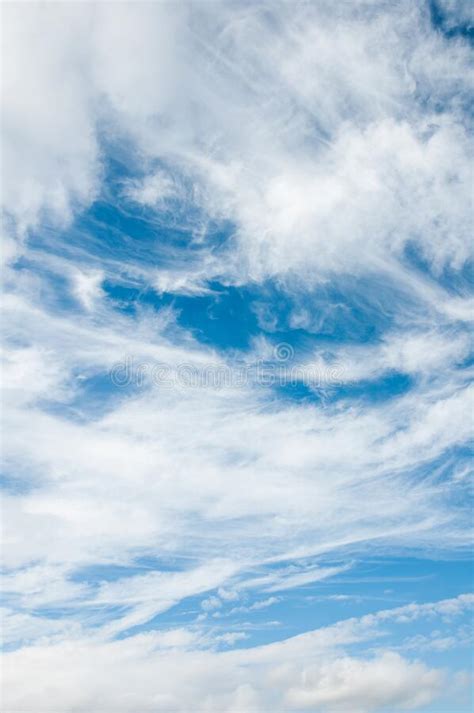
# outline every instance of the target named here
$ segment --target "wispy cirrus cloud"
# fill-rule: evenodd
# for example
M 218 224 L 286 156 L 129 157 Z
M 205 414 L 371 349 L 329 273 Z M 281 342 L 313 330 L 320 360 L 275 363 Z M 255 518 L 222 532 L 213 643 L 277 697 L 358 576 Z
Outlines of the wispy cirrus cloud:
M 310 4 L 103 3 L 5 6 L 3 97 L 4 244 L 3 364 L 5 629 L 7 642 L 6 704 L 13 710 L 30 706 L 164 710 L 354 709 L 420 708 L 440 696 L 447 680 L 453 691 L 466 676 L 457 659 L 434 663 L 429 656 L 467 638 L 449 623 L 470 603 L 463 581 L 441 577 L 441 561 L 462 562 L 471 544 L 469 473 L 472 290 L 470 284 L 472 212 L 471 23 L 466 2 L 322 2 Z M 357 609 L 386 596 L 366 572 L 364 592 L 325 595 L 323 588 L 370 556 L 402 564 L 414 557 L 430 560 L 443 582 L 443 603 L 409 605 L 378 613 Z M 327 624 L 311 632 L 289 600 L 314 589 L 315 617 L 324 609 Z M 144 378 L 118 384 L 113 372 L 133 358 Z M 376 649 L 387 625 L 416 624 L 409 641 L 396 635 Z M 342 600 L 354 607 L 354 617 L 339 623 L 335 608 Z M 179 378 L 222 371 L 227 381 Z M 286 382 L 268 378 L 282 370 L 295 370 Z M 152 369 L 178 378 L 148 379 Z M 168 626 L 166 617 L 182 617 L 181 626 Z M 406 658 L 415 650 L 427 657 L 423 662 Z

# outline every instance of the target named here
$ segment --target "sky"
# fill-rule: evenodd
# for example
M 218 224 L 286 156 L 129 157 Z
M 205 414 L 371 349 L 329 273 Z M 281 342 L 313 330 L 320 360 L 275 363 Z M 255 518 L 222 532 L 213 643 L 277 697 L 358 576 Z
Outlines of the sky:
M 2 641 L 2 709 L 7 713 L 342 713 L 466 713 L 472 709 L 472 389 L 472 48 L 474 17 L 471 0 L 182 1 L 178 2 L 3 2 L 2 13 Z

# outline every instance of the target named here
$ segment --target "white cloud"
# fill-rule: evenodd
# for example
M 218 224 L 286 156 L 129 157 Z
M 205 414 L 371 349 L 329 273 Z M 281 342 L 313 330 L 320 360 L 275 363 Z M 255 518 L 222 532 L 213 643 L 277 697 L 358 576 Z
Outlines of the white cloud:
M 470 437 L 472 394 L 459 367 L 468 354 L 468 341 L 459 323 L 473 318 L 460 271 L 471 256 L 471 147 L 466 108 L 472 85 L 468 44 L 460 36 L 449 39 L 431 27 L 427 9 L 409 2 L 340 4 L 324 1 L 311 4 L 102 3 L 12 4 L 4 7 L 3 205 L 6 215 L 7 262 L 26 253 L 31 269 L 6 267 L 4 315 L 4 460 L 14 486 L 4 500 L 5 586 L 13 607 L 6 617 L 10 643 L 37 642 L 7 656 L 8 707 L 71 707 L 186 711 L 198 701 L 206 711 L 287 707 L 337 710 L 349 704 L 367 712 L 386 705 L 402 709 L 429 703 L 444 682 L 440 672 L 385 650 L 364 659 L 333 648 L 371 635 L 380 622 L 455 615 L 465 600 L 413 606 L 340 625 L 306 638 L 224 654 L 208 649 L 189 631 L 151 633 L 117 641 L 103 641 L 148 622 L 187 597 L 206 595 L 203 608 L 210 611 L 242 596 L 287 590 L 334 576 L 352 564 L 353 550 L 450 552 L 469 546 L 471 530 L 465 503 L 466 471 L 449 456 Z M 181 367 L 235 369 L 273 351 L 262 338 L 251 355 L 218 354 L 179 328 L 173 308 L 154 311 L 139 306 L 136 317 L 118 312 L 103 288 L 106 279 L 167 294 L 210 295 L 209 280 L 252 286 L 276 277 L 281 288 L 302 295 L 329 283 L 335 274 L 343 281 L 368 276 L 398 288 L 399 314 L 395 327 L 374 345 L 335 347 L 330 359 L 318 351 L 307 366 L 316 370 L 338 361 L 341 381 L 356 383 L 398 370 L 414 377 L 414 388 L 395 400 L 365 405 L 347 400 L 323 406 L 275 401 L 273 392 L 251 381 L 239 389 L 155 383 L 149 378 L 132 390 L 111 387 L 108 370 L 132 356 L 140 368 L 159 367 L 176 376 Z M 124 258 L 92 255 L 57 234 L 99 195 L 109 201 L 105 177 L 107 153 L 127 147 L 132 178 L 119 179 L 125 208 L 156 217 L 156 240 L 166 259 L 143 264 L 123 228 Z M 158 555 L 181 563 L 177 570 L 125 575 L 114 582 L 80 583 L 73 578 L 87 565 L 131 565 L 137 557 Z M 170 212 L 168 227 L 186 230 L 186 248 L 162 248 L 159 217 Z M 319 332 L 317 310 L 309 296 L 307 310 L 290 312 L 289 327 Z M 65 280 L 81 308 L 67 314 L 45 272 Z M 102 377 L 105 389 L 93 404 L 83 387 L 91 377 Z M 449 27 L 465 17 L 466 5 L 445 2 Z M 67 624 L 34 611 L 61 605 L 71 614 Z M 243 631 L 217 633 L 213 645 L 243 642 Z M 411 266 L 404 253 L 409 246 L 429 268 L 430 276 Z M 232 235 L 219 246 L 212 242 L 221 219 Z M 269 597 L 239 609 L 255 611 L 278 601 Z M 28 247 L 33 236 L 47 238 L 47 251 Z M 457 275 L 449 289 L 442 285 L 443 270 Z
M 398 331 L 386 333 L 378 344 L 367 346 L 363 345 L 337 346 L 331 349 L 329 360 L 326 355 L 328 348 L 321 354 L 316 352 L 311 359 L 298 365 L 294 373 L 309 384 L 314 383 L 315 387 L 332 387 L 347 383 L 355 383 L 367 380 L 375 380 L 391 372 L 403 373 L 420 379 L 433 379 L 445 383 L 449 373 L 454 379 L 456 366 L 468 358 L 470 350 L 470 342 L 468 334 L 456 329 L 451 331 L 443 329 L 441 325 L 438 329 L 412 331 L 406 327 Z M 469 377 L 469 371 L 457 375 L 462 380 Z
M 2 201 L 4 208 L 16 221 L 20 233 L 37 224 L 47 212 L 63 223 L 69 219 L 75 206 L 87 204 L 94 196 L 98 188 L 99 164 L 95 129 L 96 117 L 93 111 L 93 83 L 87 57 L 87 39 L 90 33 L 91 14 L 77 5 L 41 6 L 37 4 L 12 4 L 2 7 L 3 20 L 8 30 L 4 34 L 2 83 L 3 87 L 2 133 L 3 137 L 2 168 L 5 177 L 2 188 Z
M 464 415 L 471 401 L 470 391 L 449 369 L 465 354 L 465 341 L 439 331 L 390 336 L 376 349 L 346 350 L 347 373 L 357 380 L 395 367 L 429 376 L 440 370 L 444 378 L 424 381 L 403 397 L 381 405 L 318 407 L 274 403 L 268 390 L 251 382 L 239 388 L 145 383 L 133 396 L 112 387 L 106 412 L 90 413 L 86 406 L 75 408 L 81 419 L 69 419 L 67 410 L 81 394 L 83 379 L 99 373 L 107 381 L 110 368 L 131 353 L 136 363 L 157 364 L 176 371 L 180 365 L 234 369 L 235 362 L 197 344 L 164 315 L 133 318 L 117 314 L 105 298 L 71 320 L 46 309 L 29 283 L 14 285 L 4 304 L 5 358 L 8 365 L 4 387 L 9 410 L 4 419 L 4 461 L 22 488 L 4 499 L 5 564 L 14 570 L 9 575 L 10 591 L 24 607 L 56 605 L 60 600 L 79 621 L 96 605 L 101 609 L 94 626 L 100 621 L 111 635 L 145 623 L 185 598 L 220 588 L 227 592 L 276 592 L 304 586 L 335 575 L 350 565 L 351 549 L 370 543 L 381 551 L 406 547 L 445 550 L 469 545 L 470 533 L 460 499 L 454 508 L 451 496 L 464 493 L 465 481 L 454 476 L 441 485 L 435 468 L 428 479 L 418 480 L 415 471 L 467 440 L 471 427 Z M 72 574 L 95 563 L 129 565 L 139 553 L 154 554 L 157 541 L 162 555 L 186 558 L 181 572 L 127 576 L 98 588 L 70 584 Z M 287 566 L 287 559 L 336 557 L 336 565 L 303 561 Z M 30 591 L 24 583 L 33 576 L 38 590 Z M 55 413 L 44 407 L 44 399 L 55 405 Z
M 157 173 L 147 176 L 141 181 L 134 179 L 130 179 L 125 183 L 124 192 L 126 196 L 141 205 L 148 206 L 157 206 L 177 194 L 177 190 L 172 180 L 163 172 L 157 172 Z
M 227 645 L 232 646 L 235 642 L 240 641 L 247 639 L 249 635 L 242 632 L 229 632 L 224 634 L 216 636 L 216 642 L 222 642 Z
M 197 296 L 205 294 L 210 294 L 211 290 L 207 286 L 205 276 L 189 274 L 183 271 L 161 270 L 157 272 L 153 281 L 153 286 L 159 294 L 167 293 L 176 294 L 181 294 L 193 296 Z
M 104 277 L 103 271 L 93 271 L 88 273 L 77 271 L 73 276 L 73 293 L 82 304 L 86 310 L 91 310 L 94 306 L 96 300 L 103 296 L 103 291 L 101 287 Z
M 295 567 L 291 567 L 286 570 L 248 580 L 245 586 L 252 587 L 261 587 L 264 592 L 276 592 L 295 588 L 326 579 L 349 569 L 350 565 L 345 566 L 305 568 L 302 571 Z
M 184 710 L 230 711 L 243 704 L 245 710 L 277 709 L 334 711 L 351 709 L 363 713 L 391 706 L 401 710 L 415 708 L 429 703 L 441 693 L 442 686 L 451 685 L 443 671 L 409 659 L 387 649 L 369 657 L 360 657 L 346 652 L 344 648 L 357 640 L 379 638 L 378 624 L 390 620 L 397 622 L 404 607 L 363 618 L 339 622 L 335 625 L 269 645 L 224 652 L 215 651 L 215 644 L 244 640 L 241 632 L 231 632 L 208 639 L 181 629 L 164 632 L 150 632 L 107 643 L 96 638 L 75 637 L 63 642 L 44 642 L 7 654 L 4 661 L 4 703 L 8 710 L 31 707 L 33 699 L 35 710 L 63 710 L 71 707 L 86 708 L 92 704 L 123 711 L 144 710 Z M 468 605 L 467 601 L 456 599 L 419 606 L 417 616 L 427 616 L 428 609 L 437 617 L 447 608 L 460 612 Z
M 396 654 L 387 653 L 374 660 L 366 661 L 355 660 L 350 658 L 337 660 L 321 666 L 305 669 L 300 683 L 289 688 L 285 699 L 291 708 L 306 710 L 314 710 L 315 706 L 326 711 L 346 711 L 349 707 L 354 712 L 379 710 L 383 706 L 396 706 L 402 709 L 412 709 L 430 703 L 438 692 L 443 682 L 443 678 L 439 671 L 431 670 L 421 663 L 409 664 Z
M 35 561 L 54 564 L 65 583 L 71 570 L 96 561 L 129 563 L 134 553 L 158 540 L 164 553 L 187 555 L 204 563 L 225 553 L 231 570 L 219 567 L 217 579 L 206 574 L 198 588 L 161 596 L 167 607 L 184 596 L 218 587 L 236 590 L 227 580 L 240 572 L 237 590 L 250 586 L 265 592 L 287 589 L 334 575 L 347 565 L 284 567 L 257 575 L 242 573 L 271 560 L 320 555 L 366 542 L 399 546 L 449 548 L 468 544 L 470 535 L 461 508 L 452 508 L 450 493 L 463 492 L 464 480 L 454 477 L 447 488 L 438 486 L 436 469 L 430 478 L 419 481 L 411 473 L 469 438 L 470 425 L 464 414 L 471 401 L 470 391 L 456 380 L 421 385 L 400 399 L 381 405 L 320 408 L 271 404 L 265 389 L 250 385 L 239 388 L 145 386 L 132 398 L 122 400 L 120 389 L 114 391 L 107 414 L 77 422 L 41 409 L 41 398 L 65 406 L 81 388 L 73 379 L 74 372 L 106 374 L 119 355 L 131 353 L 140 361 L 164 364 L 172 369 L 181 364 L 220 366 L 226 362 L 183 338 L 183 346 L 171 344 L 145 320 L 144 326 L 106 310 L 67 321 L 14 296 L 7 303 L 5 329 L 13 336 L 34 339 L 35 348 L 6 350 L 7 359 L 16 366 L 5 381 L 10 407 L 4 422 L 6 464 L 26 486 L 33 483 L 36 489 L 6 498 L 4 533 L 9 542 L 7 565 L 28 567 Z M 393 339 L 379 349 L 379 360 L 372 358 L 374 370 L 401 362 L 417 369 L 419 349 Z M 440 363 L 443 369 L 458 352 L 458 345 L 436 340 L 421 368 L 429 373 Z M 128 593 L 133 608 L 149 601 L 147 578 L 129 578 L 116 587 L 121 599 Z M 55 590 L 45 578 L 41 597 L 55 599 Z M 111 586 L 101 590 L 103 601 L 115 602 Z M 264 522 L 269 536 L 263 540 L 258 535 Z
M 214 596 L 207 599 L 203 600 L 201 604 L 201 608 L 205 611 L 211 611 L 219 608 L 223 605 L 222 604 L 221 600 L 217 597 Z
M 130 195 L 143 204 L 159 204 L 174 191 L 174 175 L 195 183 L 191 196 L 197 206 L 236 224 L 238 251 L 220 266 L 230 279 L 259 279 L 292 271 L 311 279 L 328 271 L 384 269 L 384 262 L 397 260 L 407 242 L 415 242 L 436 271 L 446 265 L 460 266 L 470 255 L 470 146 L 459 104 L 469 94 L 468 45 L 461 40 L 451 42 L 430 28 L 428 13 L 408 3 L 378 8 L 362 4 L 340 11 L 324 2 L 291 10 L 283 3 L 271 8 L 272 23 L 261 6 L 251 10 L 244 6 L 182 6 L 122 4 L 112 10 L 108 4 L 52 7 L 20 5 L 6 9 L 5 20 L 12 25 L 5 51 L 7 57 L 5 120 L 9 187 L 4 196 L 6 207 L 22 228 L 34 224 L 45 209 L 66 220 L 76 200 L 83 204 L 93 198 L 100 175 L 96 134 L 104 122 L 110 131 L 130 135 L 147 162 L 159 157 L 168 163 L 170 174 L 153 169 L 142 179 L 128 184 Z
M 360 272 L 385 269 L 384 262 L 398 259 L 408 242 L 415 240 L 435 270 L 449 263 L 459 268 L 470 256 L 469 176 L 470 168 L 468 137 L 462 128 L 441 124 L 425 138 L 420 128 L 385 119 L 361 130 L 352 126 L 342 130 L 328 149 L 322 150 L 312 161 L 286 155 L 279 157 L 279 163 L 260 170 L 256 189 L 251 182 L 248 167 L 236 172 L 231 165 L 224 178 L 217 174 L 213 182 L 212 201 L 216 211 L 225 211 L 234 217 L 239 227 L 239 243 L 249 276 L 256 279 L 292 272 L 310 280 L 330 272 Z M 361 261 L 361 245 L 365 256 Z

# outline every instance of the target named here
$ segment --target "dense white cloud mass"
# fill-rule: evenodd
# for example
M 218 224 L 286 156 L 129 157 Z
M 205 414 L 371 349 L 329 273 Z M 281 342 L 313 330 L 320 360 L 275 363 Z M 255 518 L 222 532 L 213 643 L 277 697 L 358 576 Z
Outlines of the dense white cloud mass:
M 320 2 L 307 5 L 275 4 L 272 22 L 264 6 L 150 3 L 46 6 L 9 5 L 4 12 L 10 27 L 5 48 L 5 117 L 7 186 L 3 197 L 20 230 L 36 222 L 42 209 L 66 220 L 75 201 L 92 200 L 100 175 L 98 138 L 105 122 L 108 131 L 132 136 L 146 161 L 156 157 L 167 162 L 176 176 L 195 182 L 193 196 L 209 213 L 237 221 L 237 268 L 254 278 L 294 271 L 359 270 L 400 255 L 407 242 L 415 242 L 436 270 L 446 264 L 461 265 L 469 254 L 470 151 L 463 108 L 470 93 L 469 49 L 463 40 L 449 40 L 429 27 L 427 8 L 406 1 L 388 5 L 356 3 L 335 9 L 332 3 Z M 135 183 L 128 192 L 140 202 L 155 203 L 173 192 L 171 178 L 158 174 L 146 178 L 141 191 Z M 359 260 L 363 240 L 366 260 Z
M 312 2 L 201 2 L 5 3 L 3 7 L 2 89 L 3 325 L 3 636 L 5 643 L 2 690 L 4 711 L 334 711 L 400 711 L 460 700 L 470 681 L 459 660 L 436 662 L 429 655 L 467 644 L 471 599 L 458 584 L 425 598 L 445 600 L 352 615 L 330 608 L 328 602 L 367 602 L 373 592 L 324 594 L 331 581 L 342 583 L 370 557 L 460 561 L 472 545 L 468 445 L 472 433 L 471 344 L 468 328 L 474 313 L 469 277 L 472 254 L 471 2 L 316 1 Z M 327 617 L 300 621 L 314 589 Z M 277 379 L 287 369 L 304 399 L 289 397 Z M 245 339 L 238 341 L 241 314 L 247 315 Z M 219 312 L 229 293 L 242 299 Z M 283 609 L 295 605 L 293 622 Z M 377 590 L 374 601 L 392 594 Z
M 190 709 L 210 712 L 278 710 L 373 711 L 393 705 L 396 710 L 410 710 L 431 702 L 444 686 L 453 697 L 460 682 L 447 680 L 445 672 L 427 667 L 422 663 L 382 649 L 363 659 L 343 654 L 344 648 L 358 641 L 369 641 L 381 636 L 380 624 L 436 616 L 448 610 L 455 617 L 470 603 L 468 596 L 427 605 L 407 607 L 379 612 L 370 616 L 340 622 L 336 625 L 270 645 L 228 652 L 216 652 L 201 633 L 191 633 L 180 629 L 144 634 L 107 644 L 96 638 L 85 640 L 77 636 L 64 643 L 40 644 L 6 655 L 4 673 L 13 693 L 6 698 L 7 709 L 16 710 L 30 706 L 34 695 L 36 711 L 67 710 L 73 706 L 80 710 L 91 710 L 99 706 L 109 710 L 186 711 Z M 32 677 L 26 683 L 20 673 L 25 670 L 31 671 Z M 55 671 L 54 681 L 50 677 L 50 671 Z

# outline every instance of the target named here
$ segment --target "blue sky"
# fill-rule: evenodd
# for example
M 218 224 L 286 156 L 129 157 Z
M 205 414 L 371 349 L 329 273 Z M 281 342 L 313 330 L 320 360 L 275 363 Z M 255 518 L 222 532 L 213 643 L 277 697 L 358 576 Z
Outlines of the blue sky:
M 306 3 L 11 3 L 3 6 L 3 377 L 2 560 L 3 707 L 7 711 L 153 711 L 366 713 L 416 711 L 461 713 L 472 709 L 472 332 L 472 4 L 463 0 L 318 2 Z

